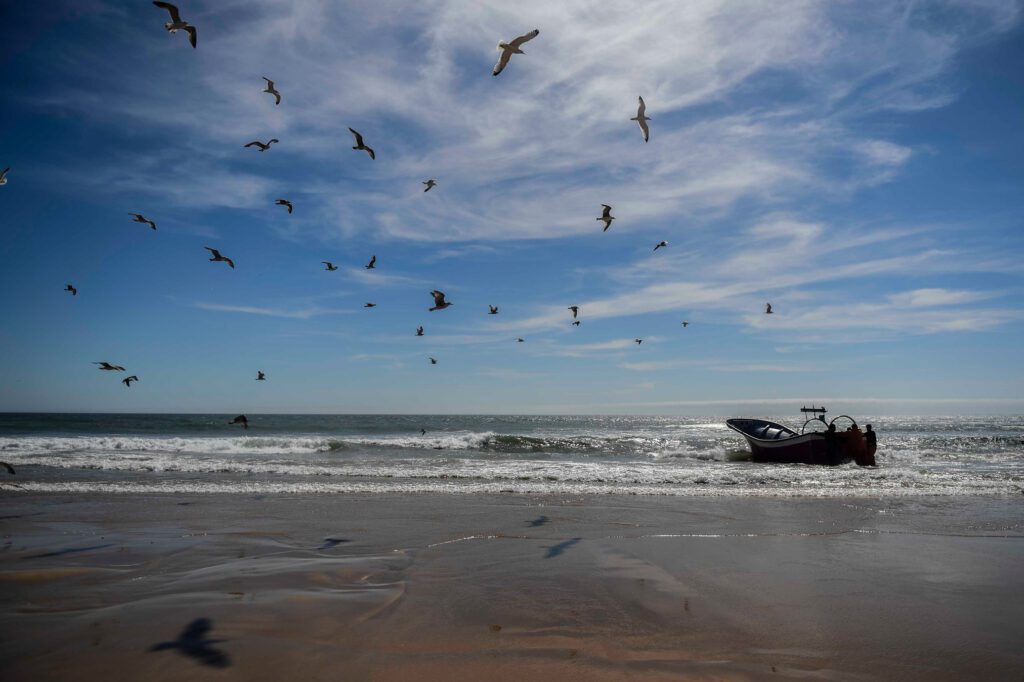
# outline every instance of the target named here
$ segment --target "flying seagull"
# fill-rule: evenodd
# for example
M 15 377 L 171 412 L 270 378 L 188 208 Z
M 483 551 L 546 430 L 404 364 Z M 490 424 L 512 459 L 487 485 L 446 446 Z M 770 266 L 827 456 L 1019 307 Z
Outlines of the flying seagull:
M 77 296 L 77 290 L 73 285 L 69 284 L 67 284 L 65 290 L 65 291 L 70 293 L 74 296 Z
M 139 381 L 138 377 L 135 375 L 131 375 L 120 381 L 127 387 L 130 387 L 132 381 Z
M 265 373 L 262 371 L 258 371 L 256 379 L 258 381 L 265 381 Z
M 643 138 L 645 142 L 649 142 L 649 129 L 647 123 L 651 119 L 645 116 L 646 106 L 642 97 L 639 97 L 639 104 L 636 117 L 632 117 L 630 120 L 637 121 L 640 128 L 643 134 Z
M 9 463 L 5 462 L 0 462 L 0 467 L 4 468 L 5 469 L 12 475 L 16 475 L 16 473 L 14 469 Z
M 435 305 L 427 310 L 429 311 L 440 310 L 448 307 L 453 304 L 445 300 L 445 294 L 438 290 L 434 290 L 430 292 L 433 297 Z
M 572 312 L 573 318 L 574 319 L 576 319 L 578 314 L 579 306 L 573 305 L 574 306 L 569 306 L 568 309 Z
M 521 46 L 539 35 L 539 30 L 535 29 L 529 33 L 518 37 L 507 43 L 503 41 L 498 43 L 497 49 L 501 51 L 500 57 L 493 70 L 493 76 L 498 76 L 507 65 L 513 53 L 514 54 L 526 54 L 520 49 Z
M 212 628 L 212 622 L 207 618 L 197 618 L 186 626 L 176 640 L 157 643 L 150 647 L 149 651 L 154 652 L 168 650 L 177 650 L 180 654 L 188 656 L 209 667 L 226 668 L 232 663 L 226 653 L 211 646 L 225 641 L 208 639 L 207 635 Z
M 225 262 L 233 269 L 235 268 L 233 261 L 229 258 L 222 256 L 218 250 L 207 246 L 205 249 L 211 252 L 212 256 L 209 261 Z
M 333 264 L 333 263 L 326 261 L 322 261 L 322 262 L 325 266 L 325 270 L 329 271 L 333 271 L 338 270 L 338 267 Z
M 265 77 L 263 77 L 267 84 L 265 88 L 262 92 L 271 94 L 275 96 L 275 105 L 279 105 L 281 101 L 281 96 L 279 92 L 275 89 L 273 81 Z
M 374 269 L 375 267 L 376 260 L 377 260 L 375 255 L 372 255 L 371 259 L 365 267 L 365 269 Z
M 688 327 L 689 323 L 688 321 L 682 321 L 682 323 L 681 323 L 684 328 L 687 327 Z
M 578 320 L 575 321 L 570 324 L 573 326 L 580 326 L 580 321 Z
M 435 180 L 434 179 L 430 179 L 421 183 L 427 186 L 426 187 L 423 192 L 427 192 L 431 189 L 437 184 Z
M 268 150 L 272 144 L 280 142 L 275 138 L 271 138 L 267 143 L 263 143 L 259 140 L 255 140 L 251 142 L 244 145 L 245 148 L 256 146 L 260 152 L 264 152 Z
M 370 302 L 369 302 L 364 305 L 364 308 L 371 308 L 376 307 L 377 304 Z
M 8 184 L 7 177 L 10 167 L 8 167 L 0 171 L 0 186 Z
M 355 139 L 356 145 L 351 148 L 354 150 L 363 150 L 367 152 L 371 159 L 375 160 L 375 151 L 370 147 L 365 145 L 362 135 L 358 132 L 350 127 L 349 128 L 350 132 L 352 133 Z
M 603 210 L 602 216 L 596 219 L 598 221 L 603 221 L 605 225 L 603 232 L 608 230 L 611 225 L 613 220 L 615 220 L 615 217 L 611 216 L 612 207 L 608 205 L 602 204 Z
M 142 215 L 137 213 L 129 213 L 129 215 L 133 216 L 133 221 L 139 223 L 148 224 L 154 232 L 157 228 L 155 222 L 151 220 L 147 219 Z
M 437 364 L 437 360 L 435 358 L 431 357 L 429 357 L 430 362 L 432 365 L 436 365 Z
M 274 204 L 278 205 L 285 206 L 289 214 L 292 214 L 293 210 L 293 205 L 291 201 L 284 199 L 277 199 Z
M 766 309 L 765 313 L 768 314 L 773 314 L 772 306 L 770 302 L 766 304 Z
M 229 425 L 238 424 L 242 424 L 243 428 L 246 429 L 248 428 L 248 418 L 244 415 L 237 415 L 232 421 L 228 422 Z
M 639 338 L 635 338 L 637 339 L 634 339 L 635 343 L 638 345 L 642 344 L 643 340 Z
M 525 340 L 521 337 L 518 337 L 517 340 L 518 343 L 523 343 L 524 341 Z
M 170 13 L 171 22 L 165 23 L 165 27 L 167 31 L 173 34 L 180 29 L 185 30 L 189 35 L 189 41 L 193 48 L 196 48 L 197 38 L 196 28 L 181 19 L 178 8 L 170 3 L 154 0 L 153 4 L 159 8 L 165 9 Z
M 124 367 L 116 365 L 113 365 L 107 362 L 93 362 L 92 364 L 100 365 L 99 369 L 107 371 L 125 371 Z
M 668 246 L 668 242 L 663 240 L 657 244 L 654 249 L 654 251 L 656 251 L 660 248 Z
M 422 326 L 418 326 L 416 330 L 416 336 L 423 336 L 424 334 L 424 329 Z
M 488 304 L 489 309 L 489 313 L 488 314 L 494 315 L 498 314 L 499 310 L 497 306 L 489 305 Z

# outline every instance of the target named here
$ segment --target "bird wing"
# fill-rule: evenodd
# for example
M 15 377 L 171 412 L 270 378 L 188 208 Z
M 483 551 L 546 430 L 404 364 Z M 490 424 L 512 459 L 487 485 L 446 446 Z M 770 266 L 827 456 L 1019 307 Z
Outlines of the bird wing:
M 257 141 L 253 141 L 243 146 L 247 148 L 253 146 L 258 146 L 262 147 L 263 145 L 261 142 Z
M 273 93 L 275 97 L 275 105 L 279 105 L 281 100 L 281 94 L 276 91 L 273 92 Z
M 355 138 L 356 146 L 360 148 L 365 146 L 364 143 L 363 138 L 361 134 L 355 130 L 349 127 L 348 128 Z
M 273 143 L 279 143 L 279 141 L 277 138 L 273 138 L 269 140 L 266 146 L 268 147 Z
M 649 128 L 645 119 L 639 119 L 638 124 L 641 129 L 643 134 L 643 138 L 645 142 L 649 142 Z
M 0 466 L 1 466 L 7 470 L 10 474 L 15 475 L 15 471 L 13 467 L 8 463 L 4 462 L 0 462 Z
M 228 263 L 228 264 L 233 270 L 235 267 L 233 261 L 229 258 L 224 257 L 223 260 Z
M 179 23 L 181 20 L 178 8 L 170 3 L 154 0 L 153 4 L 158 7 L 165 9 L 169 12 L 172 22 Z
M 262 77 L 267 83 L 267 91 L 273 90 L 274 88 L 274 82 L 266 77 Z
M 205 249 L 211 252 L 211 253 L 215 258 L 219 258 L 222 256 L 221 255 L 218 250 L 207 246 L 206 245 Z
M 492 72 L 493 76 L 498 76 L 508 64 L 512 53 L 511 49 L 506 48 L 502 50 L 498 60 Z
M 364 148 L 367 152 L 373 161 L 374 159 L 375 161 L 375 153 L 374 149 L 364 145 Z
M 539 34 L 539 29 L 536 29 L 524 35 L 523 35 L 516 38 L 510 43 L 510 47 L 517 50 L 520 46 L 538 36 Z
M 637 114 L 637 118 L 640 119 L 645 116 L 646 106 L 642 96 L 638 97 L 639 103 Z
M 0 179 L 5 179 L 10 169 L 10 167 L 8 167 L 0 171 Z
M 445 302 L 445 293 L 438 290 L 433 290 L 431 293 L 434 299 L 436 305 L 443 305 Z
M 184 29 L 189 35 L 189 41 L 192 47 L 196 49 L 197 43 L 197 32 L 195 26 L 185 26 Z

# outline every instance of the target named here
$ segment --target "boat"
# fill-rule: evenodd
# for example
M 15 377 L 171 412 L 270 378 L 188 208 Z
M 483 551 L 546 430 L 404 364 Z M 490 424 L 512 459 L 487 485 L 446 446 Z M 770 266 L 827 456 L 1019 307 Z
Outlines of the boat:
M 756 462 L 816 464 L 823 465 L 839 465 L 854 461 L 862 465 L 874 464 L 873 452 L 869 454 L 865 437 L 851 416 L 841 415 L 828 422 L 825 417 L 826 407 L 801 407 L 801 413 L 814 415 L 806 419 L 799 432 L 784 425 L 764 419 L 750 418 L 734 418 L 726 420 L 726 425 L 744 437 L 751 448 L 752 460 Z M 825 430 L 807 431 L 808 424 L 824 424 Z

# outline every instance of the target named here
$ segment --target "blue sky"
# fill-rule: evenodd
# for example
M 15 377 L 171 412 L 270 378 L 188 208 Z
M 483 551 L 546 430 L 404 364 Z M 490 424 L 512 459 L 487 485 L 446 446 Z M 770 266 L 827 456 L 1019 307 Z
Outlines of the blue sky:
M 992 0 L 913 2 L 447 2 L 179 1 L 182 17 L 198 27 L 198 50 L 162 29 L 167 15 L 150 2 L 59 1 L 4 5 L 0 33 L 0 167 L 12 167 L 0 201 L 0 411 L 703 413 L 763 409 L 786 414 L 803 402 L 826 400 L 855 412 L 1022 412 L 1024 244 L 1024 9 L 1019 2 Z M 541 32 L 495 79 L 496 43 L 534 29 Z M 142 379 L 128 389 L 90 362 L 119 363 Z M 645 145 L 634 122 L 638 94 L 647 101 L 652 140 Z M 353 151 L 348 126 L 362 132 L 378 159 Z M 455 306 L 428 313 L 433 288 L 443 289 Z M 204 245 L 219 248 L 237 267 L 208 262 Z M 601 203 L 614 206 L 613 228 L 602 234 Z M 281 142 L 263 154 L 242 145 L 273 137 Z M 262 93 L 264 75 L 275 81 L 284 101 Z M 157 221 L 156 233 L 130 220 L 133 211 Z M 581 326 L 572 327 L 568 305 L 580 305 Z M 294 215 L 273 203 L 280 196 L 294 201 Z M 429 177 L 439 184 L 425 195 L 420 183 Z

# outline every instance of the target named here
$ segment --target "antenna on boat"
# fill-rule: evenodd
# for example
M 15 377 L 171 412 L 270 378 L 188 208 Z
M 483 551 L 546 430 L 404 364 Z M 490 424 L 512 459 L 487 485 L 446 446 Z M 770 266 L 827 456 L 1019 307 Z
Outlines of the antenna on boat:
M 825 417 L 827 410 L 824 406 L 820 407 L 816 407 L 813 405 L 809 408 L 803 405 L 800 409 L 801 412 L 815 414 L 811 419 L 817 419 L 824 423 L 826 422 Z

